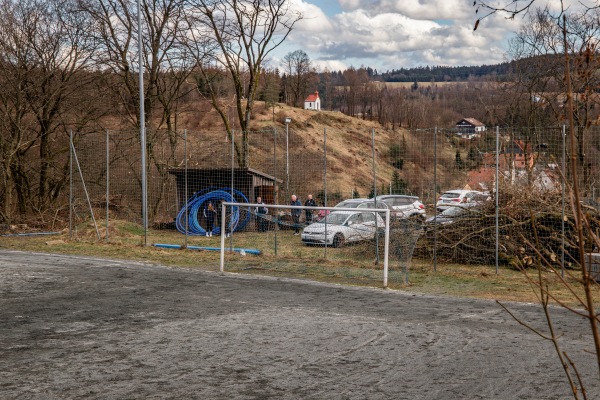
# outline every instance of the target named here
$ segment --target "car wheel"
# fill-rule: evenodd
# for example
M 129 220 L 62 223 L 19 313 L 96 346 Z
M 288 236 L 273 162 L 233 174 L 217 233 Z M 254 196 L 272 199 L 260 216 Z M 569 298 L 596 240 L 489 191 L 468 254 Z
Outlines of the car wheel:
M 343 246 L 345 241 L 345 240 L 344 236 L 340 233 L 338 233 L 334 236 L 333 241 L 333 247 L 338 248 Z

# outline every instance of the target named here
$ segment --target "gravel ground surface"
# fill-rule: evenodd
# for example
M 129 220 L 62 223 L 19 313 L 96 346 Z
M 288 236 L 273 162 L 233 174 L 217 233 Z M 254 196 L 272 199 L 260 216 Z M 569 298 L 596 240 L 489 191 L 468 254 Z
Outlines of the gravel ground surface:
M 396 291 L 348 287 L 297 280 L 214 273 L 149 265 L 134 262 L 0 250 L 0 398 L 51 399 L 62 398 L 135 399 L 544 399 L 573 398 L 553 347 L 520 325 L 492 301 L 414 295 Z M 595 358 L 584 351 L 593 348 L 587 322 L 558 308 L 552 313 L 564 347 L 582 374 L 590 399 L 600 398 L 600 386 Z M 526 322 L 545 330 L 545 321 L 539 305 L 509 304 L 510 308 Z

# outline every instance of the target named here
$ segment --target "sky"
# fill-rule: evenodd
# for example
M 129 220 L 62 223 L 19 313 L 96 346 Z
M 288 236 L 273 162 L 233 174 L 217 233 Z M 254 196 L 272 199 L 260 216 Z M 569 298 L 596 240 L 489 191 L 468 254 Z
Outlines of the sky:
M 507 61 L 508 41 L 525 21 L 522 16 L 512 20 L 498 14 L 482 19 L 477 30 L 473 31 L 474 23 L 480 15 L 475 13 L 472 0 L 290 0 L 291 7 L 301 12 L 304 18 L 298 22 L 285 42 L 272 56 L 271 63 L 277 65 L 287 53 L 296 50 L 304 50 L 317 70 L 342 70 L 352 67 L 371 67 L 381 73 L 394 69 L 424 66 L 447 66 L 490 65 Z M 552 9 L 557 9 L 560 0 L 536 0 L 540 7 L 546 4 Z

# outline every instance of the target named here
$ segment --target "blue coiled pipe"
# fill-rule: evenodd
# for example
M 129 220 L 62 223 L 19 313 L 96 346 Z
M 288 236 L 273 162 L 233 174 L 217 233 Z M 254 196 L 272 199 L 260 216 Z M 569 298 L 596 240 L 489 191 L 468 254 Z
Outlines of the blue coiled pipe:
M 194 194 L 187 203 L 188 221 L 188 228 L 186 232 L 186 207 L 183 207 L 178 214 L 176 220 L 176 226 L 179 232 L 190 235 L 206 235 L 206 230 L 199 224 L 199 214 L 202 215 L 205 205 L 208 201 L 212 201 L 217 208 L 220 202 L 231 202 L 248 203 L 248 199 L 244 194 L 237 190 L 233 189 L 233 197 L 231 188 L 208 188 Z M 240 221 L 240 210 L 238 206 L 231 206 L 231 215 L 228 222 L 228 231 L 233 232 L 244 229 L 250 218 L 250 212 L 246 213 L 244 218 Z M 220 220 L 218 220 L 215 227 L 213 228 L 212 233 L 217 235 L 221 233 Z

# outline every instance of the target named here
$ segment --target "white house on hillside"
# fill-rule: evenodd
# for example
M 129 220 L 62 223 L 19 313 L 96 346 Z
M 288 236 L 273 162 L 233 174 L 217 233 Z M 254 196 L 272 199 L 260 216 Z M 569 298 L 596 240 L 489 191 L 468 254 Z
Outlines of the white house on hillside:
M 321 104 L 319 96 L 318 91 L 317 91 L 312 94 L 311 94 L 305 99 L 304 104 L 304 109 L 309 110 L 320 110 L 321 108 Z
M 457 134 L 463 138 L 468 139 L 472 139 L 479 136 L 483 131 L 484 133 L 488 128 L 481 122 L 474 118 L 465 118 L 456 123 Z

